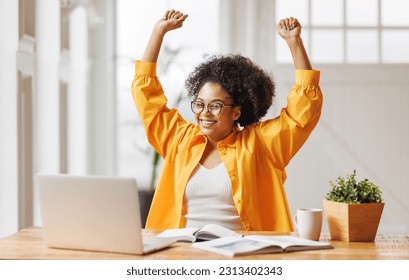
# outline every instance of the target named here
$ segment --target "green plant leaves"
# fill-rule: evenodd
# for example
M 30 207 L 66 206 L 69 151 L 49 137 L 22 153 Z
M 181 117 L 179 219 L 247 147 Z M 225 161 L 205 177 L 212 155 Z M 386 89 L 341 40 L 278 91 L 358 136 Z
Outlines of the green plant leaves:
M 332 201 L 345 203 L 352 204 L 369 203 L 382 202 L 382 193 L 379 187 L 374 184 L 367 179 L 357 182 L 356 177 L 356 169 L 352 174 L 348 175 L 344 178 L 345 177 L 338 177 L 335 182 L 330 181 L 330 185 L 332 188 L 327 194 L 326 199 Z

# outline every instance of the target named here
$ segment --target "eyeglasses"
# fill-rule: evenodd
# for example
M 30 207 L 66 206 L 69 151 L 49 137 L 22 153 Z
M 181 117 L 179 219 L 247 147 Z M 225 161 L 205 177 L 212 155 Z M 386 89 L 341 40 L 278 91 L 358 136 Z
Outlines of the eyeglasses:
M 212 102 L 206 105 L 206 104 L 200 101 L 192 101 L 191 104 L 191 109 L 193 113 L 197 114 L 201 114 L 206 106 L 207 108 L 207 110 L 211 115 L 216 116 L 220 114 L 223 107 L 228 106 L 234 107 L 236 105 L 232 104 L 226 104 L 219 102 Z

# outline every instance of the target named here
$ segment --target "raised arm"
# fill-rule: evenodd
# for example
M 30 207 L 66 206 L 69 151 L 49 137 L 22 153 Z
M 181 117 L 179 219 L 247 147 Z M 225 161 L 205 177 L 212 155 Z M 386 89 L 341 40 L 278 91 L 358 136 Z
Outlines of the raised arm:
M 141 61 L 148 62 L 157 62 L 162 43 L 164 37 L 167 32 L 182 27 L 184 21 L 188 15 L 174 10 L 168 10 L 161 19 L 156 22 L 153 29 L 149 40 L 144 53 L 142 57 Z
M 289 18 L 281 19 L 277 26 L 278 33 L 286 42 L 289 47 L 294 63 L 295 69 L 311 70 L 312 68 L 311 64 L 303 43 L 301 36 L 301 26 L 296 18 Z

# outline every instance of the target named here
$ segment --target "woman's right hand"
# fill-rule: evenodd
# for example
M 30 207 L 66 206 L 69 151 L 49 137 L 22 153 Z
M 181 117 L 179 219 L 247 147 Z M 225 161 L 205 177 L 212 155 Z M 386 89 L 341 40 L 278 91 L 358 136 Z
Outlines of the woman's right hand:
M 172 9 L 173 10 L 167 10 L 162 18 L 155 23 L 155 29 L 163 34 L 167 33 L 169 31 L 177 29 L 181 27 L 182 27 L 184 21 L 188 16 L 188 15 Z
M 165 35 L 168 31 L 174 30 L 182 27 L 184 21 L 188 15 L 174 10 L 169 10 L 165 12 L 163 17 L 155 23 L 151 36 L 148 42 L 147 46 L 143 55 L 141 61 L 150 62 L 157 62 L 163 39 Z

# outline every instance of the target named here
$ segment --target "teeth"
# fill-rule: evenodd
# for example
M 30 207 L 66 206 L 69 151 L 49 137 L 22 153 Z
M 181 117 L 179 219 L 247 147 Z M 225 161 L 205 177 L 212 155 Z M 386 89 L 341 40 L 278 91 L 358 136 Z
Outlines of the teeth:
M 215 122 L 211 121 L 201 120 L 202 124 L 205 125 L 210 125 Z

